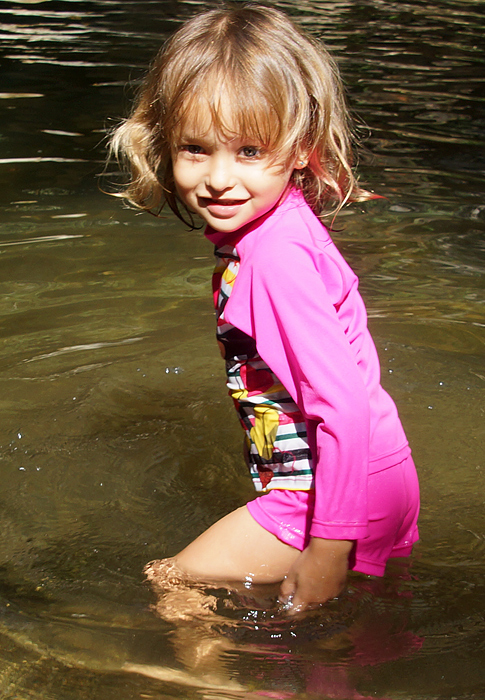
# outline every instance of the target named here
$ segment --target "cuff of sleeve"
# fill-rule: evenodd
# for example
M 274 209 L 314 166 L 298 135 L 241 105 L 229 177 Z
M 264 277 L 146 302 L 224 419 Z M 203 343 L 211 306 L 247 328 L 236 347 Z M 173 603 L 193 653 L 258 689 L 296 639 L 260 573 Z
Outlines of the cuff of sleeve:
M 323 523 L 313 521 L 310 531 L 310 536 L 325 539 L 330 539 L 338 540 L 340 539 L 351 540 L 364 539 L 368 534 L 368 528 L 367 524 L 358 524 L 354 523 L 350 524 L 346 523 Z

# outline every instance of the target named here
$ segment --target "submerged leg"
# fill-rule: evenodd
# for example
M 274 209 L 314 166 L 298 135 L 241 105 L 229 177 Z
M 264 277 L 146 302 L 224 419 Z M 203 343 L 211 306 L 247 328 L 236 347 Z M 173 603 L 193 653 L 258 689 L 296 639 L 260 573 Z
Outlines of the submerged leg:
M 226 627 L 229 619 L 223 619 L 216 613 L 217 599 L 206 590 L 204 584 L 219 584 L 223 587 L 242 588 L 245 583 L 264 584 L 280 583 L 299 554 L 299 550 L 283 543 L 257 523 L 245 506 L 229 514 L 213 525 L 173 558 L 153 561 L 146 566 L 145 572 L 159 597 L 154 607 L 159 616 L 174 624 L 173 641 L 177 658 L 184 666 L 191 679 L 199 679 L 215 686 L 238 687 L 228 672 L 225 661 L 227 652 L 235 648 L 235 644 L 220 632 L 219 626 L 222 622 Z
M 217 624 L 225 621 L 216 613 L 217 599 L 206 590 L 202 584 L 179 569 L 171 558 L 152 562 L 146 566 L 145 572 L 157 595 L 157 601 L 152 607 L 161 618 L 174 625 L 171 635 L 176 658 L 183 665 L 184 670 L 161 666 L 125 666 L 125 670 L 132 671 L 178 684 L 215 690 L 242 690 L 242 686 L 232 678 L 226 667 L 225 653 L 234 649 L 234 644 L 218 630 Z

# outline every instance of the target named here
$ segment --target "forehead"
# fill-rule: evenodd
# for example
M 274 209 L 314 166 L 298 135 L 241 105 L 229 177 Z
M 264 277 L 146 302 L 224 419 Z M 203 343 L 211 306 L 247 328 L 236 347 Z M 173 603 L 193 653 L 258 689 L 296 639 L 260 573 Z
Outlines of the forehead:
M 192 135 L 204 135 L 217 129 L 218 124 L 223 120 L 232 124 L 232 116 L 218 106 L 217 108 L 210 104 L 207 99 L 195 98 L 186 100 L 180 113 L 179 118 L 179 130 L 185 134 Z
M 236 138 L 248 138 L 268 146 L 274 145 L 279 139 L 279 121 L 271 109 L 263 100 L 255 101 L 251 104 L 241 95 L 232 94 L 227 88 L 218 88 L 210 93 L 206 90 L 194 93 L 186 97 L 178 111 L 177 119 L 173 131 L 175 139 L 188 135 L 201 136 L 215 131 L 221 139 L 229 140 Z

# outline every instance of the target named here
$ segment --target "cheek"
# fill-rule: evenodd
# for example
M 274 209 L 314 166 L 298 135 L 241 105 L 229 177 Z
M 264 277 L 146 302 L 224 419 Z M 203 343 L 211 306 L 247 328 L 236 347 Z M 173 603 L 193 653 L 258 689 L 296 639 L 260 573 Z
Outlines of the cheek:
M 270 200 L 273 199 L 279 199 L 286 189 L 290 180 L 290 175 L 287 176 L 286 173 L 279 173 L 268 179 L 266 179 L 264 191 L 265 191 L 265 197 Z
M 183 175 L 183 169 L 177 161 L 178 160 L 174 159 L 172 161 L 173 177 L 176 187 L 179 188 L 183 181 L 184 180 Z
M 174 179 L 177 184 L 182 187 L 190 186 L 194 178 L 195 173 L 192 164 L 186 162 L 183 158 L 176 157 L 172 159 L 173 175 Z
M 186 178 L 184 178 L 183 168 L 178 168 L 174 162 L 173 169 L 173 181 L 175 186 L 175 190 L 177 194 L 182 201 L 187 204 L 187 198 L 190 189 L 187 185 Z

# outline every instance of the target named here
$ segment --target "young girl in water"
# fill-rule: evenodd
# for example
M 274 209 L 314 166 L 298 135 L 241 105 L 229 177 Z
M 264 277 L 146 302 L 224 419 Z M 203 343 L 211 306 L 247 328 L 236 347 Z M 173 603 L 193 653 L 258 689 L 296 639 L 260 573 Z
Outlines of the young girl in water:
M 218 343 L 226 364 L 227 384 L 245 433 L 245 456 L 258 497 L 218 521 L 172 559 L 150 563 L 146 571 L 160 587 L 179 581 L 281 583 L 279 600 L 294 612 L 325 602 L 341 593 L 348 569 L 382 577 L 388 558 L 409 555 L 418 536 L 419 491 L 413 460 L 394 403 L 380 385 L 378 357 L 366 323 L 366 312 L 357 288 L 358 280 L 337 250 L 320 218 L 335 214 L 347 203 L 372 197 L 359 186 L 352 172 L 348 119 L 337 69 L 326 49 L 302 33 L 284 14 L 273 8 L 250 4 L 210 10 L 186 22 L 162 49 L 149 72 L 133 113 L 114 133 L 111 147 L 130 162 L 131 180 L 123 195 L 142 209 L 158 212 L 165 203 L 184 221 L 192 222 L 194 213 L 207 223 L 205 235 L 214 246 L 217 263 L 213 281 Z

